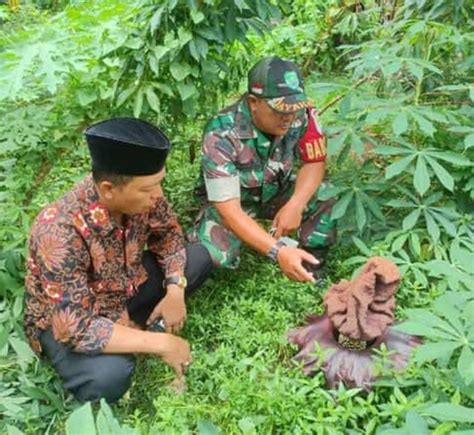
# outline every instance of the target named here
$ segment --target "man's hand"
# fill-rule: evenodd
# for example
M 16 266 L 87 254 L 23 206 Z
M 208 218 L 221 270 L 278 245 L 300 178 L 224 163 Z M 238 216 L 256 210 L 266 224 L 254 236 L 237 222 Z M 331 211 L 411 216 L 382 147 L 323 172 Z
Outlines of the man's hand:
M 289 201 L 278 211 L 273 220 L 272 224 L 272 228 L 276 229 L 274 236 L 277 240 L 282 236 L 286 236 L 296 229 L 300 226 L 302 220 L 302 216 L 303 208 L 300 206 L 290 201 Z
M 171 334 L 146 331 L 132 329 L 118 323 L 114 323 L 112 335 L 104 349 L 104 353 L 109 354 L 118 354 L 143 353 L 156 355 L 160 358 L 175 371 L 177 378 L 182 378 L 185 370 L 192 360 L 189 343 L 180 337 Z
M 287 246 L 283 246 L 279 249 L 277 257 L 280 268 L 287 277 L 292 280 L 302 282 L 315 282 L 315 277 L 305 269 L 302 263 L 305 261 L 315 265 L 319 264 L 319 261 L 311 254 L 301 249 Z
M 181 337 L 169 334 L 159 334 L 163 337 L 164 341 L 160 351 L 158 354 L 164 362 L 168 365 L 175 371 L 177 379 L 182 379 L 187 368 L 192 361 L 192 358 L 189 343 Z
M 167 288 L 167 295 L 157 304 L 147 321 L 147 325 L 149 325 L 158 318 L 163 318 L 167 333 L 174 333 L 179 332 L 182 328 L 186 319 L 186 308 L 184 294 L 184 289 L 183 289 L 176 285 L 169 285 Z

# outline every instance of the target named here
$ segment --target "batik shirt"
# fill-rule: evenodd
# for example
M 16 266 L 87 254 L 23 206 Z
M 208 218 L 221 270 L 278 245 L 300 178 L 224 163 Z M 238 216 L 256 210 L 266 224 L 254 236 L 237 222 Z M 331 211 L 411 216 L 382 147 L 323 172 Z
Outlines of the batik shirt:
M 61 199 L 42 210 L 33 225 L 29 242 L 29 253 L 27 262 L 25 331 L 33 349 L 40 353 L 41 347 L 38 339 L 40 331 L 51 328 L 56 340 L 67 345 L 77 352 L 94 353 L 100 352 L 110 340 L 114 323 L 123 320 L 126 316 L 126 300 L 135 294 L 139 285 L 146 281 L 147 275 L 142 263 L 142 254 L 145 246 L 154 253 L 166 276 L 183 274 L 186 258 L 181 227 L 165 198 L 160 198 L 149 212 L 126 216 L 120 225 L 114 222 L 105 207 L 101 205 L 92 178 L 88 176 Z
M 204 131 L 201 184 L 205 184 L 208 200 L 212 202 L 220 202 L 239 197 L 244 205 L 270 201 L 292 177 L 295 167 L 302 163 L 320 162 L 326 160 L 326 142 L 317 120 L 315 109 L 302 110 L 297 116 L 286 134 L 281 137 L 270 138 L 260 131 L 253 124 L 245 96 L 209 121 Z

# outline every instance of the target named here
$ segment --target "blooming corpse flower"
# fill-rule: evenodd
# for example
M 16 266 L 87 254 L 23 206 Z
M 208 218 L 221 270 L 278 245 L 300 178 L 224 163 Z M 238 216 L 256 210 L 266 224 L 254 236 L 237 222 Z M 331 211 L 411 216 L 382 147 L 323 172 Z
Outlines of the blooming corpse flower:
M 389 327 L 394 323 L 395 300 L 394 295 L 400 283 L 400 275 L 396 266 L 387 259 L 380 257 L 372 257 L 365 265 L 357 276 L 351 281 L 343 280 L 331 286 L 324 298 L 325 312 L 323 316 L 309 316 L 307 326 L 288 331 L 288 340 L 298 346 L 299 351 L 294 359 L 303 365 L 303 372 L 308 375 L 313 375 L 320 366 L 324 372 L 328 385 L 333 389 L 341 382 L 350 387 L 360 387 L 368 390 L 376 379 L 374 351 L 384 344 L 388 352 L 388 368 L 400 370 L 407 366 L 411 350 L 422 342 L 419 338 L 396 331 Z M 318 355 L 317 347 L 323 351 Z

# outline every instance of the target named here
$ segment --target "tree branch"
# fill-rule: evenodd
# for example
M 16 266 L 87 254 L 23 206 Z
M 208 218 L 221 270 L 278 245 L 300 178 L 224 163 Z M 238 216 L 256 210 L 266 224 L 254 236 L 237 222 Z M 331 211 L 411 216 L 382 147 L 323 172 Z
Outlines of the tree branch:
M 373 75 L 369 75 L 371 76 L 367 76 L 360 79 L 345 93 L 337 96 L 327 103 L 322 109 L 318 111 L 318 116 L 322 115 L 324 112 L 337 103 L 349 92 L 355 89 L 373 77 Z

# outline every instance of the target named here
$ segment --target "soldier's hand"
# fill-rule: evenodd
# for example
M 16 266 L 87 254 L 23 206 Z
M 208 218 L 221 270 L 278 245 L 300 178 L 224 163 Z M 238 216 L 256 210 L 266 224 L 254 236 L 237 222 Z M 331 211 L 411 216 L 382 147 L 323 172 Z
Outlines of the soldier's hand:
M 189 344 L 185 339 L 171 334 L 161 334 L 164 340 L 165 340 L 158 355 L 160 356 L 162 360 L 174 370 L 178 379 L 182 378 L 186 370 L 192 361 L 192 357 Z
M 297 229 L 301 225 L 302 217 L 302 212 L 303 210 L 299 207 L 288 202 L 278 211 L 274 218 L 272 223 L 272 227 L 277 229 L 274 236 L 278 240 L 281 236 L 285 236 Z
M 307 271 L 303 265 L 304 261 L 317 265 L 319 262 L 313 255 L 301 249 L 287 246 L 283 246 L 279 249 L 277 259 L 281 270 L 291 280 L 302 282 L 315 282 L 315 279 L 311 273 Z
M 156 306 L 147 321 L 147 325 L 149 325 L 156 319 L 161 317 L 163 319 L 166 330 L 169 333 L 174 333 L 179 332 L 182 328 L 186 319 L 187 314 L 184 295 L 184 290 L 179 287 L 174 285 L 167 286 L 167 294 Z

